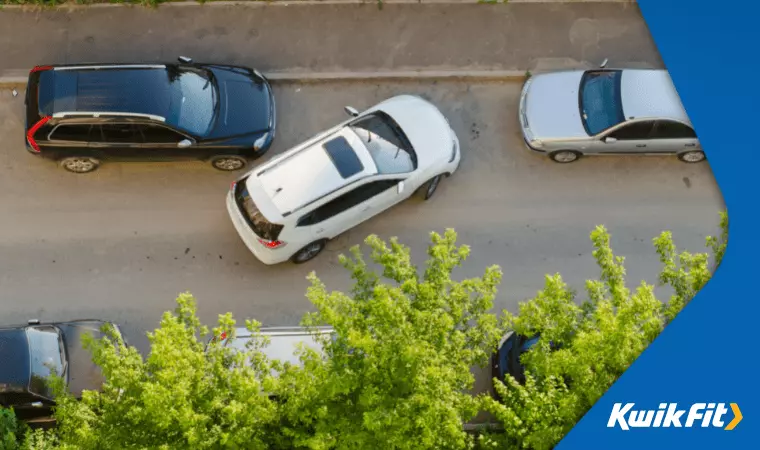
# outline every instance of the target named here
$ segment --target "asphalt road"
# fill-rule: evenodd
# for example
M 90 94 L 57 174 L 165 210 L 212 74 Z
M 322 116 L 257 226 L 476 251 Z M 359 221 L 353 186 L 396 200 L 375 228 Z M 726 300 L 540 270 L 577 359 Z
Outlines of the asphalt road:
M 415 258 L 422 264 L 429 231 L 454 227 L 463 243 L 472 246 L 471 258 L 455 277 L 478 276 L 489 264 L 499 264 L 505 272 L 496 307 L 511 310 L 542 287 L 544 274 L 560 272 L 572 286 L 582 290 L 585 279 L 597 276 L 588 235 L 596 224 L 605 224 L 613 234 L 613 248 L 626 259 L 631 286 L 645 279 L 655 284 L 659 264 L 650 240 L 664 229 L 673 230 L 678 246 L 695 251 L 703 250 L 705 235 L 716 233 L 722 200 L 708 164 L 684 164 L 671 157 L 591 157 L 569 165 L 559 165 L 528 152 L 521 143 L 515 111 L 520 84 L 504 83 L 465 84 L 452 82 L 432 84 L 409 83 L 389 84 L 276 84 L 279 119 L 278 139 L 267 158 L 343 119 L 343 105 L 364 108 L 397 93 L 421 94 L 442 108 L 460 138 L 464 155 L 458 173 L 443 182 L 431 202 L 408 201 L 367 222 L 330 243 L 325 253 L 305 265 L 263 266 L 247 251 L 234 230 L 225 211 L 224 196 L 234 175 L 217 171 L 202 163 L 108 163 L 90 175 L 73 175 L 26 152 L 23 145 L 23 92 L 14 98 L 8 90 L 0 91 L 0 309 L 3 324 L 35 318 L 54 320 L 94 317 L 122 322 L 128 338 L 144 352 L 147 342 L 143 332 L 156 326 L 162 312 L 172 308 L 177 293 L 188 290 L 197 296 L 202 319 L 213 324 L 217 314 L 230 311 L 238 318 L 253 317 L 269 325 L 293 325 L 310 306 L 305 296 L 307 272 L 314 270 L 333 290 L 349 287 L 349 275 L 337 262 L 337 256 L 372 232 L 384 237 L 397 236 L 412 247 Z
M 179 55 L 191 56 L 198 60 L 250 65 L 265 71 L 346 71 L 428 69 L 475 69 L 530 70 L 599 63 L 607 57 L 613 65 L 623 61 L 662 68 L 658 53 L 636 3 L 541 2 L 488 5 L 480 4 L 386 4 L 380 10 L 375 2 L 364 4 L 293 5 L 282 2 L 252 2 L 245 6 L 230 6 L 189 4 L 163 5 L 156 9 L 141 7 L 114 7 L 37 9 L 4 7 L 0 12 L 0 71 L 27 70 L 37 64 L 174 60 Z

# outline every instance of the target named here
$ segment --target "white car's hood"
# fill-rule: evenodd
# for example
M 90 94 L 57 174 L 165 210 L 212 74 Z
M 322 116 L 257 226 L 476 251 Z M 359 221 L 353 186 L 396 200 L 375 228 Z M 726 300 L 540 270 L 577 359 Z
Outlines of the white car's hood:
M 423 169 L 431 165 L 448 160 L 454 144 L 451 128 L 443 115 L 434 105 L 419 97 L 410 95 L 401 95 L 387 100 L 374 107 L 369 111 L 378 110 L 385 112 L 393 118 L 404 132 L 411 143 L 417 155 L 419 169 Z
M 530 133 L 534 139 L 575 138 L 588 136 L 583 126 L 579 106 L 579 87 L 584 71 L 567 71 L 561 72 L 535 75 L 531 78 L 525 102 L 525 115 Z

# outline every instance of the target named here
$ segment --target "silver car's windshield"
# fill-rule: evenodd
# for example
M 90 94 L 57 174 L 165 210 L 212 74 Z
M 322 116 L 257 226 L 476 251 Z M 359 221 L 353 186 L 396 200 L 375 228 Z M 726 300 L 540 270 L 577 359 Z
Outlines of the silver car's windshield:
M 589 135 L 595 135 L 619 123 L 624 120 L 621 96 L 621 71 L 591 71 L 585 73 L 581 81 L 580 92 L 580 106 L 584 127 Z

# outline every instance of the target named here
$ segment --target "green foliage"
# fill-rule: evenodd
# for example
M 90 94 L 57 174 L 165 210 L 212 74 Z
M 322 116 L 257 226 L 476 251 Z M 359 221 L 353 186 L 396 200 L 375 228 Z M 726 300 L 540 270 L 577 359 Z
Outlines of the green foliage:
M 234 352 L 227 347 L 212 343 L 207 352 L 198 337 L 208 335 L 208 328 L 201 325 L 196 315 L 195 302 L 190 294 L 181 294 L 175 314 L 165 313 L 158 329 L 148 335 L 151 346 L 150 354 L 144 360 L 134 348 L 125 346 L 112 331 L 103 341 L 85 340 L 85 346 L 93 353 L 93 359 L 102 369 L 107 381 L 100 392 L 86 391 L 79 402 L 64 391 L 62 384 L 56 385 L 58 431 L 62 442 L 80 449 L 122 449 L 139 448 L 178 449 L 265 448 L 265 427 L 275 420 L 275 403 L 265 394 L 274 388 L 275 381 L 269 371 L 274 367 L 254 348 L 245 352 Z M 219 324 L 214 335 L 225 331 L 231 336 L 234 332 L 234 319 L 228 314 L 219 317 Z M 247 327 L 255 332 L 259 324 L 248 322 Z M 261 344 L 260 339 L 254 339 L 254 344 Z
M 482 401 L 484 409 L 492 413 L 504 427 L 504 435 L 488 437 L 482 447 L 499 446 L 545 450 L 553 448 L 560 440 L 655 338 L 661 331 L 709 280 L 708 253 L 677 252 L 670 232 L 664 232 L 652 241 L 663 266 L 658 282 L 671 287 L 674 293 L 666 305 L 654 296 L 654 286 L 642 282 L 633 292 L 626 287 L 624 258 L 615 256 L 610 246 L 610 236 L 604 227 L 597 227 L 591 234 L 595 258 L 600 271 L 600 279 L 586 282 L 586 299 L 578 305 L 575 295 L 562 280 L 561 275 L 547 276 L 544 288 L 532 299 L 520 305 L 518 316 L 506 313 L 506 322 L 517 333 L 528 336 L 540 333 L 541 337 L 535 347 L 522 356 L 521 361 L 526 369 L 526 381 L 523 386 L 509 376 L 504 384 L 495 379 L 495 388 L 502 398 L 502 403 L 488 397 Z M 712 249 L 718 265 L 722 258 L 727 240 L 727 215 L 721 214 L 722 236 L 707 238 L 707 246 Z
M 19 433 L 19 427 L 20 427 L 13 410 L 0 407 L 0 450 L 16 450 L 18 447 L 17 441 Z
M 456 245 L 456 232 L 448 229 L 443 236 L 432 232 L 427 265 L 422 275 L 411 261 L 410 250 L 393 238 L 389 246 L 375 235 L 364 241 L 371 249 L 371 260 L 381 268 L 380 276 L 367 265 L 358 247 L 351 248 L 352 258 L 341 256 L 341 262 L 351 273 L 355 283 L 350 295 L 329 291 L 313 273 L 307 295 L 318 311 L 303 318 L 306 326 L 329 325 L 336 331 L 335 340 L 325 343 L 330 358 L 320 365 L 314 360 L 302 369 L 295 369 L 283 375 L 283 383 L 298 387 L 290 392 L 283 392 L 283 425 L 292 440 L 291 448 L 334 449 L 380 448 L 393 449 L 459 449 L 469 447 L 471 438 L 462 430 L 462 424 L 478 412 L 478 400 L 466 392 L 473 384 L 470 367 L 486 363 L 502 334 L 496 317 L 490 311 L 502 273 L 496 266 L 487 268 L 483 276 L 458 282 L 451 279 L 451 272 L 466 260 L 470 248 Z

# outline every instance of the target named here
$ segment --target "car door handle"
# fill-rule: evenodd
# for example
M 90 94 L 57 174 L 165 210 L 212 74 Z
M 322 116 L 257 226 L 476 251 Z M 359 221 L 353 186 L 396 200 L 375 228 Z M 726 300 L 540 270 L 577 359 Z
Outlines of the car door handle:
M 314 232 L 318 234 L 324 232 L 324 229 L 318 229 Z
M 646 147 L 646 144 L 639 144 L 635 146 L 641 148 L 643 147 Z
M 685 147 L 694 147 L 697 145 L 694 143 L 688 143 L 690 144 L 685 144 Z

